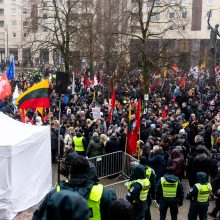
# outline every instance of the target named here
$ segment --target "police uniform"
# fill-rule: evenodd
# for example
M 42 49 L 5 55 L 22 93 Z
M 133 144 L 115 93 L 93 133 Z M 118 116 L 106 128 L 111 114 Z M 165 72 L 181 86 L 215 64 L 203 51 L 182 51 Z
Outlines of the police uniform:
M 94 180 L 97 176 L 94 172 L 93 167 L 91 168 L 87 159 L 83 156 L 78 156 L 72 160 L 70 171 L 70 176 L 69 180 L 60 183 L 56 188 L 56 190 L 51 191 L 47 196 L 40 208 L 39 213 L 38 211 L 40 217 L 43 214 L 48 200 L 55 192 L 61 192 L 64 190 L 66 190 L 79 193 L 87 202 L 90 211 L 90 215 L 89 220 L 104 220 L 109 219 L 109 214 L 112 203 L 117 199 L 115 192 L 108 188 L 104 188 L 103 185 Z M 78 210 L 79 213 L 82 210 Z
M 173 220 L 177 220 L 178 210 L 178 205 L 181 206 L 182 204 L 184 195 L 182 185 L 178 178 L 179 177 L 174 176 L 173 173 L 173 169 L 170 173 L 170 171 L 165 174 L 163 178 L 162 176 L 160 180 L 158 183 L 156 191 L 156 195 L 157 201 L 160 205 L 160 220 L 164 220 L 166 219 L 166 215 L 168 208 L 170 208 L 171 218 Z
M 76 136 L 74 136 L 73 139 L 73 145 L 75 149 L 76 152 L 80 155 L 85 155 L 85 149 L 83 141 L 83 137 L 78 135 Z
M 156 179 L 156 176 L 154 170 L 148 166 L 146 168 L 146 176 L 148 180 L 149 180 L 151 185 L 149 193 L 148 192 L 147 203 L 148 203 L 146 212 L 145 213 L 145 219 L 150 220 L 151 220 L 151 216 L 150 207 L 152 199 L 154 200 L 155 198 L 155 193 L 156 181 L 155 183 Z
M 190 191 L 187 196 L 188 199 L 191 199 L 190 210 L 189 208 L 188 219 L 191 220 L 196 220 L 197 218 L 198 215 L 200 219 L 201 220 L 206 220 L 209 218 L 207 217 L 209 202 L 209 195 L 211 194 L 212 190 L 211 184 L 209 183 L 208 182 L 208 178 L 206 173 L 202 172 L 198 172 L 197 175 L 198 184 L 197 182 Z
M 136 167 L 135 168 L 131 175 L 130 180 L 127 184 L 128 192 L 127 197 L 126 195 L 127 200 L 131 203 L 133 211 L 133 220 L 140 220 L 144 219 L 144 217 L 147 207 L 147 198 L 150 187 L 150 182 L 146 177 L 145 170 L 144 166 L 140 165 Z
M 99 185 L 93 185 L 92 189 L 91 190 L 90 195 L 87 201 L 88 206 L 90 210 L 90 220 L 101 220 L 100 204 L 103 192 L 103 185 L 101 184 L 97 184 Z

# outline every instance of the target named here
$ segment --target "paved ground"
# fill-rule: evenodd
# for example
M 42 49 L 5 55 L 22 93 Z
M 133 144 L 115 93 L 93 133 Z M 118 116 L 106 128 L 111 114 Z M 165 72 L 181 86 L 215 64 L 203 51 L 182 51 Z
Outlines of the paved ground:
M 123 197 L 126 195 L 127 191 L 127 190 L 123 183 L 118 183 L 114 182 L 114 179 L 110 179 L 112 180 L 106 178 L 100 181 L 105 185 L 107 185 L 111 184 L 110 188 L 114 189 L 119 197 Z M 14 219 L 15 220 L 31 220 L 34 211 L 38 206 L 39 205 L 36 206 L 31 208 L 17 215 Z M 184 199 L 184 201 L 183 206 L 179 208 L 179 211 L 178 220 L 186 220 L 189 208 L 190 203 L 189 200 Z M 152 203 L 151 208 L 152 219 L 156 220 L 159 219 L 159 211 L 157 207 L 155 207 Z M 56 168 L 57 167 L 53 166 L 53 184 L 55 184 L 57 177 L 57 173 Z M 189 189 L 187 180 L 185 180 L 184 179 L 183 184 L 185 195 Z M 213 209 L 214 204 L 214 200 L 210 202 L 209 211 Z M 165 219 L 170 220 L 171 220 L 170 214 L 168 210 L 167 218 Z M 116 181 L 124 181 L 122 180 L 124 179 L 120 178 Z M 210 220 L 214 218 L 209 217 Z

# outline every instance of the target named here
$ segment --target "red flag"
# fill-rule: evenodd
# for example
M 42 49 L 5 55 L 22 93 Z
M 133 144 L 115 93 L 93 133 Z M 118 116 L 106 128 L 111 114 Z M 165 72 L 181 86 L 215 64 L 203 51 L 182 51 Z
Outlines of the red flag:
M 171 68 L 176 74 L 178 72 L 178 68 L 176 64 L 174 64 Z
M 10 82 L 7 77 L 6 74 L 6 73 L 5 71 L 2 75 L 0 82 L 0 100 L 4 100 L 6 98 L 4 97 L 11 96 L 12 94 Z
M 103 84 L 103 74 L 100 74 L 99 85 L 102 86 Z
M 186 83 L 186 74 L 182 79 L 179 85 L 179 88 L 185 87 Z
M 165 104 L 164 109 L 162 114 L 162 118 L 166 118 L 167 116 L 167 106 Z
M 85 73 L 84 78 L 84 88 L 86 89 L 90 86 L 90 82 L 89 79 Z
M 116 98 L 115 92 L 113 89 L 112 93 L 111 104 L 109 113 L 108 118 L 108 123 L 110 123 L 112 119 L 113 114 L 115 106 Z
M 21 109 L 21 122 L 25 123 L 26 113 L 25 109 Z
M 136 111 L 135 119 L 133 123 L 132 128 L 130 135 L 128 135 L 128 151 L 131 155 L 136 153 L 137 149 L 137 146 L 138 134 L 140 131 L 140 119 L 141 107 L 141 103 L 139 99 L 138 104 Z

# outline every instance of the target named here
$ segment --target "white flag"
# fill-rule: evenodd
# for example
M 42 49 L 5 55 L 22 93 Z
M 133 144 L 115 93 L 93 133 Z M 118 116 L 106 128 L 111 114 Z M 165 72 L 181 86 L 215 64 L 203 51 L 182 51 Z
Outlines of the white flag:
M 97 86 L 98 84 L 98 82 L 96 74 L 94 76 L 94 86 Z
M 73 74 L 72 83 L 72 94 L 75 94 L 75 73 L 73 71 L 72 76 Z
M 14 104 L 18 97 L 19 97 L 18 87 L 16 84 L 15 89 L 13 93 L 12 99 L 12 103 L 13 107 L 16 111 L 17 107 L 15 104 Z

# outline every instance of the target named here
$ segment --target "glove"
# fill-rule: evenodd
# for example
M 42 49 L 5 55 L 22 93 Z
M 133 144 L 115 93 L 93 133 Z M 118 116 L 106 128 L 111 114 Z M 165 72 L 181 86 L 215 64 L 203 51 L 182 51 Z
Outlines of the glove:
M 183 202 L 179 202 L 178 204 L 179 208 L 181 206 L 183 206 Z

